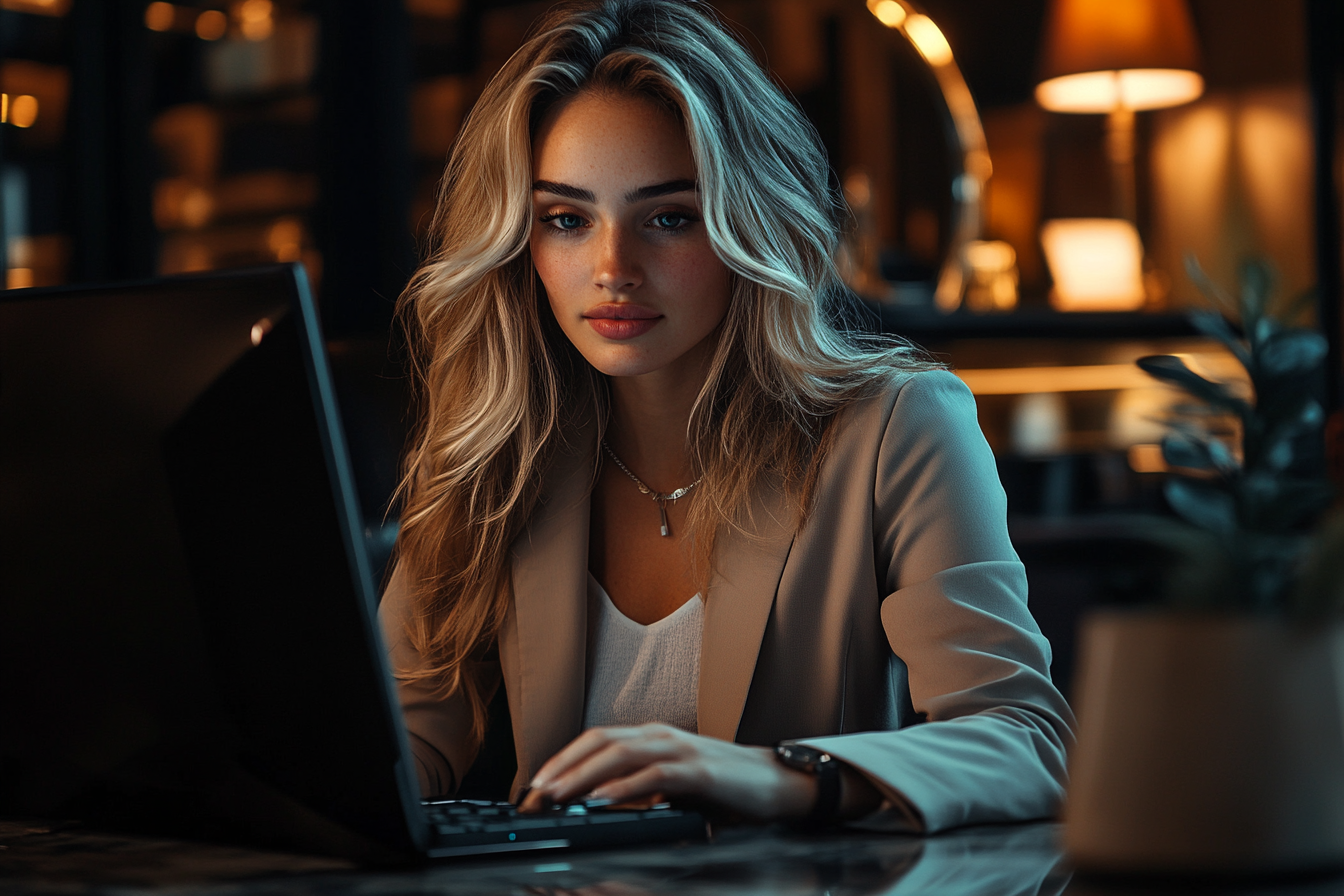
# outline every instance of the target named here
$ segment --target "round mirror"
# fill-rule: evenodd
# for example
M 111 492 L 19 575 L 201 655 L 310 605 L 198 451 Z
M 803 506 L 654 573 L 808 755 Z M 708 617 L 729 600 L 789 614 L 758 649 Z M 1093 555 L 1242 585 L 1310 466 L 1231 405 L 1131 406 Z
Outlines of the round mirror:
M 948 43 L 935 22 L 908 0 L 724 0 L 722 0 L 715 4 L 808 115 L 821 136 L 853 214 L 840 260 L 848 281 L 861 296 L 883 302 L 955 310 L 967 294 L 973 260 L 994 253 L 977 242 L 981 232 L 983 192 L 991 167 L 980 117 Z M 986 258 L 985 263 L 1003 265 L 1006 259 Z

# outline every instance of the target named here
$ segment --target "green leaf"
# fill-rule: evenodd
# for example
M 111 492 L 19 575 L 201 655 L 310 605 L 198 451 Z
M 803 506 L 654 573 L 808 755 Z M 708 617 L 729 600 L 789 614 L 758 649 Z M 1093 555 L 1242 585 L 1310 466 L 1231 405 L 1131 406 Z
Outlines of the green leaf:
M 1164 494 L 1174 510 L 1191 523 L 1217 534 L 1229 536 L 1235 531 L 1237 519 L 1235 501 L 1231 495 L 1209 484 L 1178 477 L 1171 477 L 1165 482 Z
M 1252 341 L 1253 351 L 1253 357 L 1255 357 L 1254 347 L 1265 343 L 1271 339 L 1280 329 L 1275 321 L 1272 318 L 1264 317 L 1258 320 L 1253 329 Z
M 1295 402 L 1285 407 L 1283 411 L 1266 419 L 1265 424 L 1268 428 L 1259 445 L 1262 458 L 1270 468 L 1276 471 L 1285 469 L 1291 464 L 1293 456 L 1292 441 L 1302 433 L 1320 425 L 1324 419 L 1324 413 L 1318 402 L 1310 396 L 1299 396 Z M 1254 459 L 1248 459 L 1248 463 L 1254 463 Z
M 1206 433 L 1196 431 L 1188 427 L 1180 427 L 1177 431 L 1166 436 L 1162 442 L 1163 459 L 1170 466 L 1202 470 L 1215 470 L 1225 475 L 1233 474 L 1239 469 L 1235 459 L 1222 441 Z
M 1215 311 L 1199 310 L 1190 313 L 1189 318 L 1193 326 L 1201 332 L 1222 342 L 1237 358 L 1244 368 L 1250 366 L 1250 355 L 1242 338 L 1223 315 Z
M 1240 466 L 1235 456 L 1221 440 L 1211 439 L 1203 444 L 1216 468 L 1225 475 L 1237 472 Z
M 1314 331 L 1301 329 L 1285 329 L 1273 334 L 1264 340 L 1259 356 L 1259 365 L 1262 376 L 1288 376 L 1307 372 L 1318 366 L 1325 357 L 1328 349 L 1327 341 L 1321 334 Z
M 1259 409 L 1267 440 L 1275 440 L 1294 437 L 1301 432 L 1322 425 L 1324 418 L 1324 413 L 1320 405 L 1312 396 L 1297 394 L 1290 399 L 1273 402 L 1273 407 L 1264 407 L 1270 402 L 1263 402 Z
M 1155 355 L 1141 358 L 1136 362 L 1139 367 L 1156 378 L 1179 386 L 1202 400 L 1244 416 L 1250 412 L 1250 406 L 1243 400 L 1237 397 L 1222 384 L 1205 379 L 1191 370 L 1182 359 L 1171 355 Z
M 1240 301 L 1243 325 L 1249 333 L 1254 330 L 1267 311 L 1276 278 L 1272 269 L 1266 262 L 1258 259 L 1251 259 L 1241 265 L 1239 271 L 1239 279 L 1241 290 Z
M 1170 434 L 1163 439 L 1161 446 L 1163 459 L 1170 466 L 1204 470 L 1213 468 L 1212 460 L 1202 444 L 1183 435 L 1177 434 Z
M 1265 453 L 1265 462 L 1272 470 L 1279 472 L 1288 468 L 1292 463 L 1294 456 L 1291 440 L 1280 440 L 1269 445 Z

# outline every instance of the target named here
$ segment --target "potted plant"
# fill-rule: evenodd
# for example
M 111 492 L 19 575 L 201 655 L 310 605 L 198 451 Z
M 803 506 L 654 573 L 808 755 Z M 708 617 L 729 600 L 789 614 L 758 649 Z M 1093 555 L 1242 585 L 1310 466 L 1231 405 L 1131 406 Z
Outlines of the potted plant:
M 1202 376 L 1177 356 L 1152 356 L 1138 362 L 1145 371 L 1198 400 L 1176 410 L 1162 448 L 1172 472 L 1164 486 L 1169 505 L 1195 529 L 1183 572 L 1172 577 L 1167 606 L 1155 610 L 1096 613 L 1082 627 L 1077 695 L 1079 740 L 1070 762 L 1071 782 L 1065 808 L 1064 844 L 1079 868 L 1111 871 L 1226 872 L 1316 868 L 1344 864 L 1344 627 L 1339 624 L 1344 575 L 1344 521 L 1312 528 L 1333 497 L 1320 460 L 1323 412 L 1309 392 L 1327 351 L 1324 338 L 1311 330 L 1285 325 L 1269 312 L 1273 278 L 1264 263 L 1245 264 L 1235 302 L 1190 261 L 1189 274 L 1214 302 L 1239 318 L 1240 332 L 1219 311 L 1198 311 L 1193 319 L 1199 330 L 1222 341 L 1246 369 L 1254 395 Z

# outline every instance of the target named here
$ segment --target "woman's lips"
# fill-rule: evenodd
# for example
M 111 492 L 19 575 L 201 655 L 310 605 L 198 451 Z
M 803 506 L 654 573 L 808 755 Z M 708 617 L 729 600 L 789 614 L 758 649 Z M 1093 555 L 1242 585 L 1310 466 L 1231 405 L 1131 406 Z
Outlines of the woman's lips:
M 630 339 L 644 334 L 651 330 L 658 322 L 658 318 L 648 319 L 621 319 L 587 318 L 589 324 L 599 335 L 607 338 L 619 340 Z
M 584 313 L 584 317 L 597 334 L 606 338 L 620 340 L 635 338 L 653 329 L 662 318 L 661 314 L 651 309 L 636 305 L 612 303 L 598 306 Z

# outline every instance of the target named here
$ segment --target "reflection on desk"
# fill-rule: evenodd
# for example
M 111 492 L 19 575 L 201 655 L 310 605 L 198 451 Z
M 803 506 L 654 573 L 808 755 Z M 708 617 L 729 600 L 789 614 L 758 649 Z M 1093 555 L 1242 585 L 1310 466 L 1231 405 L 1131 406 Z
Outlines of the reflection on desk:
M 949 896 L 1053 896 L 1064 891 L 1070 876 L 1062 864 L 1055 824 L 1036 824 L 972 828 L 927 838 L 867 834 L 859 832 L 805 834 L 775 829 L 730 828 L 708 844 L 575 853 L 535 854 L 527 858 L 449 863 L 402 871 L 359 870 L 340 862 L 204 844 L 112 835 L 79 829 L 0 823 L 0 896 L 167 893 L 177 896 L 276 896 L 298 892 L 316 896 L 400 896 L 417 892 L 473 895 L 522 893 L 543 896 L 640 896 L 647 894 L 863 894 L 945 894 Z

